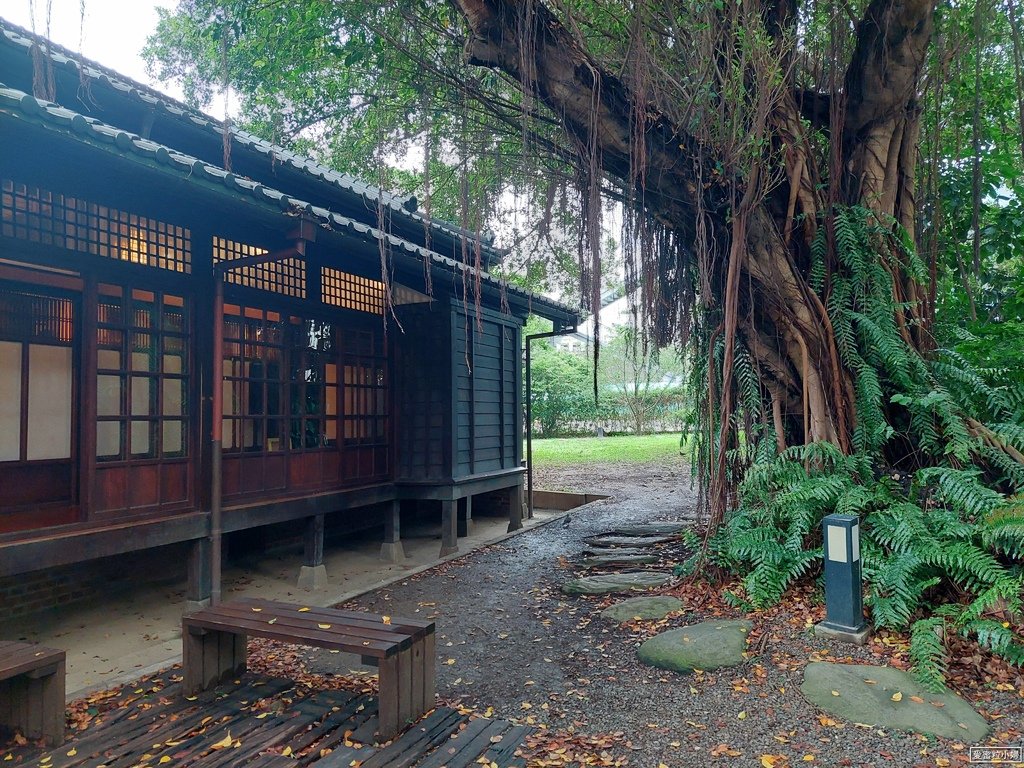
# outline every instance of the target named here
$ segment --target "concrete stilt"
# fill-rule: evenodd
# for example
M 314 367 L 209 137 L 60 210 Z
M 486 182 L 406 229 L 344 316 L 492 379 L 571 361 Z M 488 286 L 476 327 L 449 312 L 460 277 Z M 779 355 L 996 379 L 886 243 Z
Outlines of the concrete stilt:
M 307 517 L 304 538 L 304 562 L 300 569 L 297 585 L 299 589 L 310 591 L 321 590 L 327 588 L 327 574 L 323 561 L 324 525 L 324 514 Z
M 468 536 L 472 521 L 472 496 L 468 496 L 458 500 L 458 513 L 457 534 L 460 538 Z
M 509 523 L 507 531 L 510 532 L 523 528 L 523 506 L 524 496 L 522 484 L 508 488 L 509 498 Z
M 440 553 L 440 557 L 444 557 L 454 553 L 458 552 L 457 533 L 457 521 L 456 506 L 457 502 L 453 500 L 442 500 L 441 531 L 442 543 Z
M 387 562 L 398 563 L 403 562 L 406 557 L 401 541 L 400 518 L 400 504 L 399 500 L 393 500 L 385 513 L 385 532 L 380 554 L 380 559 Z
M 191 613 L 209 606 L 211 601 L 212 582 L 210 564 L 211 540 L 205 537 L 190 542 L 187 563 L 187 579 L 186 600 L 184 608 L 184 613 Z

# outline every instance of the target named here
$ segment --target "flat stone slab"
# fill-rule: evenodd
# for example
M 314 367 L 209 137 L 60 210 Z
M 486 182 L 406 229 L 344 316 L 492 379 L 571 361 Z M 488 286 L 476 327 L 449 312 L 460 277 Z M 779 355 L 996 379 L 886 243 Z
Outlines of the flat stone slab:
M 645 536 L 653 536 L 678 535 L 685 529 L 693 525 L 693 521 L 681 521 L 677 522 L 655 522 L 624 525 L 608 532 L 609 535 L 636 537 Z
M 671 574 L 652 571 L 635 571 L 613 574 L 606 574 L 583 577 L 563 584 L 562 591 L 571 595 L 595 595 L 645 590 L 667 584 L 671 579 Z
M 649 549 L 641 548 L 619 547 L 612 548 L 602 547 L 585 547 L 581 553 L 583 557 L 620 556 L 651 556 Z
M 674 537 L 668 536 L 620 536 L 608 534 L 603 534 L 585 539 L 585 543 L 593 547 L 608 548 L 617 547 L 644 548 L 671 541 Z
M 646 565 L 658 562 L 659 558 L 651 554 L 638 554 L 624 555 L 618 554 L 616 550 L 609 550 L 614 554 L 598 555 L 582 560 L 581 565 L 585 568 L 603 568 L 621 566 L 629 566 L 633 567 L 642 565 Z
M 952 738 L 967 742 L 977 742 L 985 737 L 989 729 L 987 722 L 963 699 L 951 693 L 937 694 L 927 691 L 907 672 L 892 668 L 867 665 L 817 662 L 806 665 L 801 691 L 808 701 L 826 711 L 855 723 Z
M 705 622 L 661 633 L 644 642 L 637 651 L 640 662 L 659 668 L 688 673 L 696 669 L 709 670 L 740 665 L 746 661 L 743 655 L 747 648 L 746 640 L 752 626 L 750 622 L 742 620 L 720 620 Z
M 676 598 L 667 596 L 642 596 L 624 600 L 609 607 L 600 614 L 601 618 L 619 623 L 635 619 L 650 620 L 662 619 L 669 614 L 683 609 L 683 602 Z

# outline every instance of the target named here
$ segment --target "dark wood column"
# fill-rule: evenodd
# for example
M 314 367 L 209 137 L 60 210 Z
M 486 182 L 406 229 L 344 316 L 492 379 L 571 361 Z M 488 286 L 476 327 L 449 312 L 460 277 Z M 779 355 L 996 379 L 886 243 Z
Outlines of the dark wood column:
M 442 543 L 439 556 L 444 557 L 458 552 L 457 535 L 457 519 L 456 508 L 457 502 L 454 500 L 442 500 L 441 529 L 441 535 Z
M 323 514 L 307 517 L 305 526 L 304 539 L 304 560 L 298 579 L 298 588 L 310 591 L 324 589 L 327 585 L 327 576 L 323 558 L 325 518 Z
M 396 563 L 404 561 L 406 556 L 401 541 L 400 516 L 400 503 L 397 499 L 390 502 L 384 513 L 384 540 L 381 547 L 380 560 Z

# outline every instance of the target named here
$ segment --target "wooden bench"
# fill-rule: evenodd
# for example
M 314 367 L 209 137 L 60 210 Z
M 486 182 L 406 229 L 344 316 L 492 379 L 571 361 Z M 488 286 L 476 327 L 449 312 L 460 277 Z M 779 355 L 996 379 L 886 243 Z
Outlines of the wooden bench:
M 19 729 L 27 739 L 43 739 L 51 747 L 60 745 L 64 742 L 65 722 L 65 651 L 20 642 L 0 641 L 0 728 Z
M 363 612 L 311 607 L 259 599 L 242 599 L 205 608 L 183 617 L 183 687 L 186 695 L 193 695 L 224 680 L 234 678 L 246 670 L 246 637 L 253 636 L 356 654 L 378 665 L 379 695 L 378 735 L 382 740 L 391 739 L 403 727 L 434 707 L 436 642 L 434 622 L 393 617 L 385 624 L 385 617 Z

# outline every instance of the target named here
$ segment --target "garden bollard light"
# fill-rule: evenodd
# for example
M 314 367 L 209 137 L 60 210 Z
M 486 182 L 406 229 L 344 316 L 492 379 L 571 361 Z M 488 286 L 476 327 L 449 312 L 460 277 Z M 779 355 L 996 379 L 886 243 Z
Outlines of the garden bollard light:
M 863 619 L 862 587 L 859 533 L 859 518 L 853 515 L 831 514 L 823 519 L 825 593 L 826 601 L 826 619 L 815 627 L 815 634 L 853 642 L 858 645 L 864 645 L 871 630 Z

